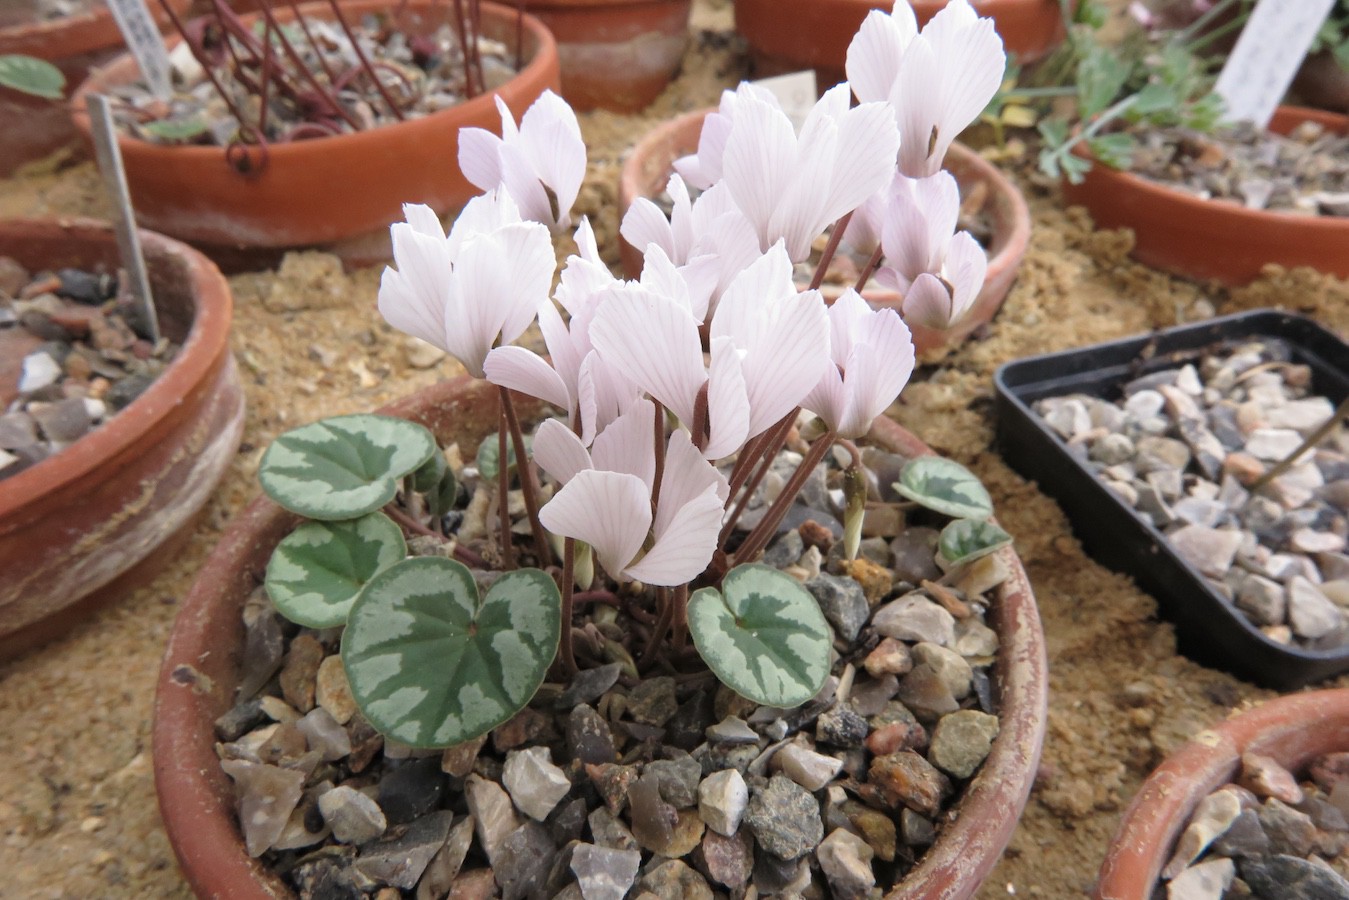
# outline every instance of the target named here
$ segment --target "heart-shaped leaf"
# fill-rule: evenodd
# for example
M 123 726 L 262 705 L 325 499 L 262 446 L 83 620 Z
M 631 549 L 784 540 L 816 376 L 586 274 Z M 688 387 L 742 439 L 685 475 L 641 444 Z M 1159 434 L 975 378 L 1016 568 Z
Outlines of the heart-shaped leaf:
M 443 516 L 454 508 L 458 495 L 458 483 L 452 470 L 446 467 L 437 485 L 433 489 L 429 489 L 425 492 L 429 511 L 432 516 L 439 517 Z
M 258 473 L 263 489 L 271 498 L 289 510 L 316 520 L 353 519 L 384 506 L 396 496 L 399 479 L 419 468 L 437 449 L 432 435 L 424 427 L 399 418 L 369 414 L 330 417 L 279 435 L 265 453 Z
M 480 444 L 476 456 L 476 464 L 482 479 L 486 482 L 493 482 L 497 479 L 499 472 L 499 453 L 498 436 L 494 433 L 485 438 Z M 516 459 L 513 441 L 508 439 L 506 444 L 508 473 L 514 469 L 516 464 Z M 530 452 L 532 444 L 532 435 L 524 435 L 526 453 Z
M 0 54 L 0 86 L 42 98 L 56 100 L 62 99 L 65 77 L 59 68 L 47 61 L 30 56 L 19 54 Z
M 901 471 L 900 480 L 892 485 L 898 493 L 932 510 L 958 518 L 984 519 L 992 515 L 993 509 L 991 497 L 976 476 L 963 466 L 948 459 L 935 456 L 923 456 L 909 461 Z
M 814 597 L 797 580 L 770 566 L 755 564 L 734 567 L 726 576 L 720 592 L 713 588 L 700 589 L 689 599 L 688 624 L 698 651 L 716 675 L 736 692 L 760 704 L 789 708 L 805 702 L 819 691 L 829 673 L 831 640 L 829 627 Z
M 353 694 L 364 715 L 379 731 L 396 740 L 417 747 L 440 747 L 460 743 L 481 735 L 512 717 L 532 699 L 557 651 L 561 625 L 561 597 L 553 580 L 541 570 L 529 568 L 508 572 L 495 581 L 484 599 L 465 565 L 443 557 L 419 557 L 402 561 L 374 576 L 353 604 L 342 641 L 342 657 Z
M 945 527 L 938 538 L 938 551 L 948 567 L 965 564 L 992 553 L 1012 543 L 1011 535 L 992 522 L 970 519 L 958 519 Z
M 383 513 L 373 512 L 354 520 L 304 523 L 284 538 L 273 552 L 267 568 L 265 587 L 277 609 L 291 621 L 313 628 L 326 628 L 344 624 L 352 603 L 365 584 L 379 572 L 406 557 L 406 545 L 400 528 Z
M 442 476 L 447 469 L 443 453 L 434 453 L 412 474 L 413 487 L 415 491 L 423 493 L 433 490 L 440 482 Z
M 210 130 L 210 123 L 203 117 L 194 117 L 178 120 L 170 119 L 148 122 L 138 126 L 146 133 L 167 142 L 189 141 L 205 133 Z

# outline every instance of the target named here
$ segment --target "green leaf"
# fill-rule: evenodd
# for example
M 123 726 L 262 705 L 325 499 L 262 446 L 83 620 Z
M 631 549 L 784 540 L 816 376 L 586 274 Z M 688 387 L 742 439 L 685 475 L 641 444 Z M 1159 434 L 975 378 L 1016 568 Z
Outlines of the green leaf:
M 939 535 L 938 548 L 943 559 L 951 566 L 966 564 L 996 551 L 1013 542 L 1010 534 L 991 522 L 962 518 L 947 525 Z
M 438 486 L 446 469 L 446 465 L 443 454 L 436 452 L 413 473 L 413 489 L 420 493 L 425 493 L 434 489 Z
M 894 489 L 905 497 L 935 511 L 955 517 L 982 519 L 992 515 L 993 508 L 990 496 L 976 476 L 964 467 L 946 458 L 935 456 L 923 456 L 910 460 L 901 471 L 900 480 L 893 485 Z
M 399 527 L 383 513 L 373 512 L 354 520 L 304 523 L 284 538 L 273 552 L 267 568 L 265 586 L 268 594 L 279 611 L 291 621 L 313 628 L 326 628 L 344 624 L 353 601 L 366 583 L 378 573 L 406 557 L 406 545 Z
M 259 474 L 263 489 L 273 500 L 290 510 L 313 519 L 334 520 L 355 518 L 378 509 L 395 498 L 399 479 L 419 468 L 438 449 L 430 432 L 422 426 L 394 417 L 363 414 L 333 417 L 294 429 L 278 437 L 264 454 Z
M 438 518 L 443 516 L 453 509 L 458 495 L 458 483 L 452 470 L 445 468 L 440 480 L 434 489 L 425 492 L 430 514 Z
M 47 61 L 26 55 L 16 54 L 2 54 L 0 58 L 0 87 L 6 87 L 30 95 L 53 100 L 62 100 L 65 77 L 59 68 Z M 21 127 L 14 123 L 10 127 Z
M 1087 145 L 1093 156 L 1105 165 L 1118 170 L 1126 170 L 1131 167 L 1133 151 L 1135 147 L 1135 141 L 1130 135 L 1123 133 L 1113 133 L 1096 137 L 1088 141 Z
M 708 587 L 695 592 L 688 604 L 688 625 L 698 651 L 717 677 L 738 693 L 760 704 L 789 708 L 806 702 L 819 691 L 829 673 L 831 640 L 829 628 L 813 596 L 793 578 L 770 566 L 755 564 L 734 567 L 725 577 L 721 591 Z
M 202 117 L 192 117 L 187 119 L 175 120 L 162 120 L 146 123 L 140 126 L 141 130 L 150 135 L 167 142 L 182 142 L 189 141 L 203 134 L 209 130 L 209 123 Z
M 352 606 L 342 641 L 342 657 L 353 694 L 365 717 L 386 736 L 416 747 L 440 747 L 460 743 L 481 735 L 511 718 L 532 699 L 557 651 L 561 626 L 561 599 L 555 582 L 541 570 L 530 568 L 511 571 L 496 579 L 485 598 L 481 598 L 472 574 L 463 564 L 441 557 L 419 557 L 402 561 L 374 576 Z
M 1089 160 L 1070 154 L 1064 154 L 1060 161 L 1063 176 L 1072 184 L 1080 184 L 1084 179 L 1086 174 L 1091 168 L 1092 164 Z
M 499 473 L 499 450 L 497 433 L 492 433 L 485 438 L 479 446 L 476 457 L 476 464 L 483 480 L 489 482 L 496 480 Z M 507 449 L 508 472 L 515 468 L 516 460 L 513 442 L 508 438 L 506 443 Z M 525 435 L 525 443 L 527 453 L 532 445 L 532 439 L 530 435 Z
M 1077 83 L 1081 118 L 1086 121 L 1096 116 L 1112 104 L 1120 93 L 1131 74 L 1131 66 L 1112 49 L 1093 44 L 1078 64 Z

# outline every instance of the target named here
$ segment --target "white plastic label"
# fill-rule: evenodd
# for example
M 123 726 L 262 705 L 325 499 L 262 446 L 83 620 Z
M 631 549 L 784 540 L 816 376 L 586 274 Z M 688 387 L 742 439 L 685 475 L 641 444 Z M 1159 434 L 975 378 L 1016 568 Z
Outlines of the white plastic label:
M 167 100 L 171 97 L 170 66 L 165 44 L 156 24 L 147 7 L 146 0 L 107 0 L 107 4 L 129 49 L 135 58 L 146 82 L 156 97 Z
M 1335 0 L 1258 0 L 1220 74 L 1215 89 L 1225 102 L 1228 118 L 1234 121 L 1250 121 L 1262 129 L 1266 126 L 1304 59 L 1316 33 L 1327 18 Z
M 753 81 L 756 86 L 764 88 L 774 95 L 794 126 L 799 130 L 819 98 L 814 70 L 806 70 Z

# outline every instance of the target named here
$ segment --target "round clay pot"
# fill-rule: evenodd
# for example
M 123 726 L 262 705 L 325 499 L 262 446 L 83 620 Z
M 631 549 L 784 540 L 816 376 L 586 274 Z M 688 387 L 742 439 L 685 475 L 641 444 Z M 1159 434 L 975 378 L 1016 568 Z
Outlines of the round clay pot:
M 173 555 L 165 549 L 177 535 L 190 533 L 192 523 L 235 456 L 243 429 L 244 397 L 228 342 L 233 303 L 227 283 L 213 264 L 193 249 L 155 233 L 140 233 L 163 333 L 183 346 L 174 360 L 142 395 L 103 425 L 57 454 L 0 483 L 0 657 L 15 654 L 69 627 L 76 619 L 147 579 Z M 70 267 L 116 271 L 119 255 L 113 232 L 105 225 L 76 219 L 0 222 L 0 255 L 13 256 L 32 271 Z
M 1249 209 L 1234 201 L 1207 200 L 1133 174 L 1094 163 L 1080 184 L 1063 183 L 1066 202 L 1087 207 L 1099 229 L 1131 228 L 1136 240 L 1131 256 L 1146 265 L 1196 280 L 1213 280 L 1237 287 L 1256 279 L 1266 264 L 1275 263 L 1285 267 L 1308 266 L 1341 278 L 1349 277 L 1349 218 Z M 1322 111 L 1286 106 L 1277 109 L 1269 130 L 1286 134 L 1303 121 L 1313 120 L 1338 133 L 1349 132 L 1349 117 Z M 1078 154 L 1090 158 L 1084 149 Z
M 215 754 L 214 720 L 233 706 L 242 650 L 242 607 L 261 581 L 271 551 L 299 520 L 262 496 L 236 517 L 187 594 L 173 629 L 160 673 L 153 730 L 155 775 L 162 817 L 184 874 L 198 896 L 256 900 L 293 896 L 277 876 L 248 856 L 236 825 L 233 789 Z M 983 768 L 968 786 L 957 812 L 943 827 L 940 839 L 890 898 L 966 898 L 972 894 L 1004 850 L 1027 799 L 1037 767 L 1046 723 L 1047 679 L 1044 639 L 1032 590 L 1018 559 L 1010 549 L 1002 551 L 1013 576 L 998 589 L 990 620 L 1002 642 L 992 681 L 1001 714 L 1001 731 Z M 381 410 L 420 422 L 433 430 L 441 441 L 475 447 L 498 423 L 497 388 L 466 376 L 435 385 Z M 896 452 L 914 456 L 932 452 L 913 435 L 884 417 L 877 419 L 869 439 Z M 533 403 L 521 415 L 536 415 L 540 407 Z
M 1349 113 L 1349 71 L 1342 67 L 1329 51 L 1322 51 L 1308 57 L 1303 63 L 1294 81 L 1293 87 L 1299 97 L 1306 103 L 1312 106 L 1338 113 Z
M 1170 756 L 1149 776 L 1124 813 L 1101 868 L 1094 896 L 1100 900 L 1147 900 L 1152 897 L 1161 871 L 1173 851 L 1174 844 L 1199 801 L 1234 778 L 1239 771 L 1242 754 L 1250 752 L 1268 756 L 1295 774 L 1318 755 L 1349 749 L 1349 688 L 1305 693 L 1272 700 L 1202 732 Z
M 981 183 L 987 191 L 983 211 L 990 219 L 994 233 L 988 251 L 989 265 L 984 284 L 970 312 L 952 328 L 944 331 L 910 325 L 917 352 L 959 342 L 993 318 L 1008 294 L 1029 243 L 1031 223 L 1028 207 L 1022 194 L 1000 170 L 966 146 L 954 142 L 947 153 L 944 167 L 955 176 L 964 195 Z M 712 110 L 700 110 L 666 121 L 642 138 L 630 153 L 619 175 L 619 222 L 637 197 L 654 198 L 664 191 L 676 158 L 696 152 L 703 121 Z M 620 251 L 623 268 L 630 279 L 639 277 L 643 263 L 642 252 L 620 239 Z M 886 288 L 870 288 L 862 294 L 873 308 L 900 308 L 901 296 Z M 836 285 L 822 288 L 828 303 L 842 292 Z
M 0 10 L 0 54 L 19 54 L 37 57 L 56 65 L 66 78 L 66 91 L 71 91 L 84 80 L 91 68 L 106 61 L 124 48 L 123 39 L 106 5 L 99 1 L 89 9 L 77 14 L 40 22 L 16 21 Z M 25 95 L 13 90 L 0 89 L 0 176 L 7 176 L 24 163 L 41 157 L 76 140 L 77 134 L 64 103 Z M 156 1 L 148 4 L 162 28 L 170 21 Z M 183 15 L 192 0 L 170 0 L 176 14 Z
M 557 41 L 561 67 L 562 94 L 575 109 L 582 111 L 599 108 L 621 112 L 636 112 L 646 107 L 660 94 L 681 63 L 688 41 L 688 19 L 692 0 L 525 0 L 524 7 L 549 29 Z
M 847 48 L 868 13 L 874 9 L 890 10 L 894 4 L 885 0 L 735 0 L 735 27 L 747 39 L 758 77 L 808 69 L 816 70 L 818 87 L 823 90 L 843 80 Z M 1040 60 L 1063 40 L 1065 33 L 1059 0 L 976 0 L 973 4 L 980 16 L 991 17 L 1007 51 L 1024 64 Z M 921 27 L 946 5 L 946 0 L 910 0 Z
M 459 129 L 473 125 L 499 132 L 501 121 L 491 94 L 482 94 L 454 107 L 430 115 L 356 133 L 269 145 L 264 163 L 245 175 L 227 161 L 224 147 L 161 146 L 123 136 L 118 139 L 140 224 L 196 243 L 228 247 L 285 247 L 327 243 L 368 233 L 403 219 L 403 203 L 425 203 L 443 214 L 463 204 L 478 192 L 461 174 L 456 163 Z M 525 69 L 497 90 L 517 117 L 546 89 L 560 86 L 556 45 L 548 31 L 532 16 L 523 18 Z M 135 60 L 125 55 L 93 74 L 71 100 L 76 124 L 89 140 L 88 93 L 107 92 L 136 78 Z M 495 4 L 483 3 L 482 34 L 515 47 L 516 11 Z M 413 0 L 398 7 L 412 28 L 452 16 L 452 5 L 431 0 Z M 349 21 L 399 5 L 393 0 L 351 0 L 342 7 Z M 332 16 L 326 3 L 301 5 L 302 12 L 320 19 Z M 290 19 L 289 10 L 280 10 L 277 18 Z

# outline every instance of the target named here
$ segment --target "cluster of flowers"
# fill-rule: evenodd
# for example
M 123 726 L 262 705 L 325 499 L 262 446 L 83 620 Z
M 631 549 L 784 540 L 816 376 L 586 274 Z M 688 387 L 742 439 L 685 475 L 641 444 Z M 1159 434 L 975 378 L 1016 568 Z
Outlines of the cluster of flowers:
M 574 231 L 579 252 L 567 259 L 551 297 L 555 261 L 549 228 L 566 227 L 585 172 L 586 149 L 573 111 L 548 92 L 516 123 L 501 101 L 503 136 L 468 128 L 461 136 L 459 163 L 468 179 L 487 192 L 469 203 L 447 236 L 431 209 L 413 205 L 392 229 L 396 267 L 385 270 L 378 307 L 393 326 L 447 350 L 474 375 L 557 406 L 567 419 L 543 422 L 533 442 L 534 460 L 560 487 L 538 516 L 549 531 L 590 545 L 611 577 L 657 585 L 683 585 L 704 572 L 717 549 L 736 487 L 714 464 L 718 459 L 775 452 L 801 408 L 816 414 L 829 431 L 815 446 L 862 435 L 905 385 L 915 362 L 910 332 L 896 310 L 874 310 L 851 288 L 828 307 L 818 290 L 797 290 L 792 265 L 807 260 L 813 241 L 832 224 L 853 251 L 878 258 L 878 279 L 902 293 L 904 317 L 931 327 L 947 328 L 969 308 L 981 286 L 988 262 L 969 233 L 955 233 L 960 197 L 941 160 L 955 136 L 983 110 L 1002 80 L 1006 57 L 990 20 L 978 18 L 966 0 L 953 0 L 920 33 L 912 9 L 901 0 L 891 13 L 872 11 L 849 47 L 846 82 L 824 93 L 798 132 L 772 95 L 747 83 L 724 94 L 719 111 L 707 118 L 696 155 L 680 160 L 668 186 L 675 205 L 669 219 L 649 200 L 635 203 L 622 224 L 623 237 L 646 252 L 640 280 L 617 280 L 601 260 L 587 220 Z M 537 319 L 550 358 L 511 344 Z M 666 435 L 666 412 L 681 425 Z

